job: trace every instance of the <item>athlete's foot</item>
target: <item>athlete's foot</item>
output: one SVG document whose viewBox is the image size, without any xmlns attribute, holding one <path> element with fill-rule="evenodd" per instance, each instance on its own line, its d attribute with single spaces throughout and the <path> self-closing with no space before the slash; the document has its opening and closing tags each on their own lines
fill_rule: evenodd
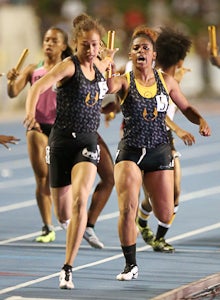
<svg viewBox="0 0 220 300">
<path fill-rule="evenodd" d="M 152 246 L 154 251 L 157 252 L 171 253 L 175 252 L 175 248 L 171 245 L 167 243 L 163 237 L 162 237 L 159 239 L 154 241 L 153 245 Z"/>
<path fill-rule="evenodd" d="M 149 226 L 143 227 L 141 227 L 138 221 L 138 216 L 136 221 L 137 227 L 138 229 L 141 234 L 142 237 L 145 242 L 146 243 L 152 246 L 154 242 L 155 238 L 153 231 L 151 230 Z"/>
<path fill-rule="evenodd" d="M 94 229 L 90 227 L 87 227 L 84 233 L 83 237 L 92 247 L 100 249 L 104 248 L 104 245 L 99 239 L 96 235 Z"/>
<path fill-rule="evenodd" d="M 127 263 L 124 269 L 121 273 L 116 276 L 116 279 L 120 281 L 128 281 L 134 279 L 136 279 L 138 276 L 138 269 L 137 265 L 129 265 Z"/>
<path fill-rule="evenodd" d="M 45 243 L 53 242 L 55 240 L 56 236 L 55 231 L 50 228 L 48 227 L 50 226 L 44 225 L 42 228 L 42 234 L 35 239 L 36 242 Z"/>
</svg>

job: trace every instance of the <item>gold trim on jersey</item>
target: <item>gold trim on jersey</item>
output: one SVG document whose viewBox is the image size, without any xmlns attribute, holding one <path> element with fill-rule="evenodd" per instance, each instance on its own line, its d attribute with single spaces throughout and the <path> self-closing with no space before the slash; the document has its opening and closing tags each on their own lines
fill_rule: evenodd
<svg viewBox="0 0 220 300">
<path fill-rule="evenodd" d="M 145 98 L 152 98 L 156 96 L 157 90 L 157 85 L 156 81 L 152 86 L 147 87 L 143 86 L 134 78 L 137 89 L 141 96 Z M 169 95 L 167 87 L 162 73 L 165 73 L 160 69 L 157 70 L 159 76 L 166 91 L 168 95 Z M 127 96 L 129 89 L 128 89 L 123 97 L 120 97 L 120 94 L 119 96 L 121 106 L 124 102 Z M 130 85 L 130 72 L 129 72 L 125 74 L 128 84 L 129 87 Z"/>
<path fill-rule="evenodd" d="M 152 98 L 156 96 L 157 90 L 157 86 L 156 81 L 153 85 L 149 86 L 144 86 L 139 83 L 136 79 L 134 79 L 135 81 L 136 86 L 139 93 L 142 97 L 147 98 Z"/>
</svg>

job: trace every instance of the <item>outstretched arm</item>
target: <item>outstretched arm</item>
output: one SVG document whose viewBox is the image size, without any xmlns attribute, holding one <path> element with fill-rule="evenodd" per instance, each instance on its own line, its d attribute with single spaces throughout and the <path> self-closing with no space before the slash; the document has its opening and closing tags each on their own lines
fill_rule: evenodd
<svg viewBox="0 0 220 300">
<path fill-rule="evenodd" d="M 8 144 L 7 146 L 8 143 L 13 144 L 17 144 L 18 140 L 19 141 L 21 140 L 13 136 L 1 135 L 0 136 L 0 144 L 1 144 L 7 148 L 8 150 L 9 148 Z"/>
<path fill-rule="evenodd" d="M 69 77 L 73 75 L 75 71 L 75 66 L 70 58 L 68 58 L 63 61 L 57 64 L 45 75 L 40 79 L 35 82 L 29 90 L 28 93 L 26 101 L 26 116 L 23 123 L 27 130 L 32 130 L 30 129 L 35 128 L 40 131 L 40 127 L 38 123 L 37 123 L 35 119 L 35 115 L 36 105 L 40 95 L 53 85 L 65 78 Z"/>
<path fill-rule="evenodd" d="M 207 122 L 206 121 L 199 113 L 188 101 L 184 95 L 183 95 L 177 82 L 174 78 L 170 76 L 166 76 L 165 79 L 169 93 L 170 96 L 173 101 L 189 121 L 195 124 L 199 125 L 199 133 L 204 136 L 210 136 L 211 134 L 211 130 Z"/>
<path fill-rule="evenodd" d="M 195 137 L 190 133 L 186 131 L 181 128 L 167 116 L 166 117 L 166 123 L 169 128 L 174 132 L 175 132 L 178 137 L 185 143 L 183 144 L 190 146 L 195 143 Z"/>
<path fill-rule="evenodd" d="M 17 96 L 24 88 L 28 82 L 31 82 L 31 76 L 36 65 L 32 64 L 26 67 L 20 72 L 13 68 L 7 72 L 7 77 L 8 80 L 7 85 L 8 96 L 12 98 Z"/>
</svg>

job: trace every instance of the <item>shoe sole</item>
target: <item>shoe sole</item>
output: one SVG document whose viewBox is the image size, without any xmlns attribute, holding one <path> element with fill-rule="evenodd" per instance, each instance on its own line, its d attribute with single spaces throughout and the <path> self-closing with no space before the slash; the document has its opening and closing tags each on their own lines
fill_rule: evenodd
<svg viewBox="0 0 220 300">
<path fill-rule="evenodd" d="M 120 275 L 117 275 L 116 278 L 117 280 L 122 281 L 129 281 L 135 279 L 137 279 L 138 275 L 138 273 L 136 273 L 132 275 L 132 278 L 126 278 L 122 276 L 121 278 Z"/>
<path fill-rule="evenodd" d="M 175 249 L 171 250 L 166 250 L 156 249 L 152 249 L 156 252 L 167 253 L 174 253 L 175 251 Z"/>
<path fill-rule="evenodd" d="M 70 287 L 69 287 L 66 285 L 62 286 L 60 286 L 60 289 L 64 289 L 69 290 L 74 289 L 74 286 Z"/>
<path fill-rule="evenodd" d="M 131 272 L 125 273 L 121 273 L 116 276 L 116 279 L 120 281 L 129 281 L 133 279 L 137 279 L 138 275 L 138 268 L 136 267 L 134 267 L 134 270 L 129 271 Z"/>
<path fill-rule="evenodd" d="M 104 244 L 103 246 L 100 246 L 96 244 L 92 243 L 88 241 L 87 241 L 90 245 L 91 246 L 94 248 L 99 249 L 103 249 L 104 248 Z"/>
<path fill-rule="evenodd" d="M 49 243 L 55 241 L 56 237 L 57 236 L 52 236 L 54 237 L 50 237 L 50 239 L 46 240 L 46 237 L 44 241 L 44 237 L 41 238 L 41 237 L 36 238 L 35 241 L 35 242 L 42 243 Z"/>
<path fill-rule="evenodd" d="M 92 242 L 88 239 L 84 237 L 83 237 L 89 244 L 91 247 L 98 249 L 103 249 L 104 248 L 104 244 L 100 245 L 97 244 Z"/>
</svg>

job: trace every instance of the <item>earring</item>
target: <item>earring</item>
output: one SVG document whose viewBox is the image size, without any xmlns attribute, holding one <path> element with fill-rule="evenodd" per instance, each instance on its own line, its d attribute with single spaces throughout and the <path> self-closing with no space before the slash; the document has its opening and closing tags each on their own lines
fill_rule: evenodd
<svg viewBox="0 0 220 300">
<path fill-rule="evenodd" d="M 152 68 L 154 69 L 156 64 L 154 59 L 152 62 Z"/>
</svg>

